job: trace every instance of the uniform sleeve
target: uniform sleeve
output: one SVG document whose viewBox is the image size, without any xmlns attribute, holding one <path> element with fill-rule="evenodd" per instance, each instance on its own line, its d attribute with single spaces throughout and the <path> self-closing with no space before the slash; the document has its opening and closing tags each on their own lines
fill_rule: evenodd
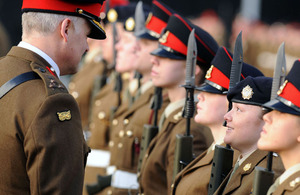
<svg viewBox="0 0 300 195">
<path fill-rule="evenodd" d="M 37 112 L 24 138 L 24 150 L 26 158 L 27 158 L 26 167 L 30 183 L 31 194 L 70 194 L 74 195 L 78 194 L 82 194 L 82 190 L 84 173 L 84 168 L 88 152 L 88 148 L 84 141 L 78 107 L 72 96 L 66 93 L 59 93 L 46 98 Z M 58 117 L 60 113 L 62 116 Z"/>
</svg>

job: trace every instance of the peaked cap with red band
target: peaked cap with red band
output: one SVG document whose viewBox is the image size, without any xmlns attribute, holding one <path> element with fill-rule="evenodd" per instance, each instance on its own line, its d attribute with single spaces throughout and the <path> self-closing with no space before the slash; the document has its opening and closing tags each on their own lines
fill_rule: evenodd
<svg viewBox="0 0 300 195">
<path fill-rule="evenodd" d="M 100 10 L 104 0 L 23 0 L 22 12 L 38 12 L 51 13 L 69 15 L 81 17 L 86 19 L 91 25 L 91 32 L 89 35 L 90 38 L 99 39 L 105 39 L 106 35 L 104 30 L 100 23 L 101 22 L 99 17 L 100 15 Z"/>
<path fill-rule="evenodd" d="M 159 40 L 159 48 L 150 53 L 157 56 L 163 57 L 182 60 L 186 59 L 187 53 L 187 47 L 189 35 L 193 28 L 195 30 L 195 36 L 197 44 L 198 55 L 197 56 L 197 65 L 202 66 L 208 68 L 218 48 L 218 44 L 211 35 L 199 27 L 193 24 L 188 20 L 177 14 L 175 14 L 170 17 L 166 27 L 163 31 Z"/>
<path fill-rule="evenodd" d="M 227 93 L 229 88 L 230 74 L 231 73 L 232 59 L 233 55 L 231 53 L 228 49 L 224 47 L 220 47 L 217 52 L 211 63 L 212 64 L 210 68 L 207 72 L 205 77 L 206 79 L 203 85 L 199 87 L 196 87 L 196 90 L 205 91 L 210 93 L 223 94 Z M 263 73 L 253 66 L 245 63 L 243 63 L 241 76 L 239 80 L 243 80 L 248 76 L 256 77 L 259 76 L 263 76 Z"/>
<path fill-rule="evenodd" d="M 281 112 L 292 114 L 300 116 L 300 77 L 299 79 L 300 71 L 300 59 L 299 59 L 294 62 L 294 63 L 289 73 L 286 77 L 286 79 L 282 86 L 280 88 L 277 93 L 278 95 L 275 99 L 270 101 L 263 105 L 265 107 L 273 110 L 273 109 L 277 110 Z"/>
<path fill-rule="evenodd" d="M 159 1 L 155 0 L 152 3 L 151 11 L 149 14 L 147 19 L 145 23 L 146 31 L 136 35 L 138 36 L 136 37 L 154 40 L 158 40 L 163 29 L 166 27 L 170 16 L 175 13 L 173 10 L 166 5 Z"/>
</svg>

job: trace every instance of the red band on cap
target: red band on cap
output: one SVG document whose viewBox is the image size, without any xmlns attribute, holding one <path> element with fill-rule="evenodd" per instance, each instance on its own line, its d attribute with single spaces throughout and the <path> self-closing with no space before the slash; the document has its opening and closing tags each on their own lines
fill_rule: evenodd
<svg viewBox="0 0 300 195">
<path fill-rule="evenodd" d="M 229 89 L 229 85 L 230 81 L 229 78 L 226 77 L 220 70 L 215 67 L 212 69 L 211 76 L 211 77 L 206 80 L 208 80 L 221 86 L 224 88 Z"/>
<path fill-rule="evenodd" d="M 163 45 L 167 47 L 169 47 L 174 50 L 184 55 L 188 54 L 187 53 L 187 46 L 179 39 L 173 34 L 170 31 L 167 38 L 167 39 L 165 43 L 160 43 Z"/>
<path fill-rule="evenodd" d="M 285 99 L 292 102 L 295 105 L 300 108 L 300 93 L 298 89 L 290 82 L 288 82 L 284 88 L 282 92 L 279 96 L 280 96 Z"/>
<path fill-rule="evenodd" d="M 159 34 L 160 34 L 163 28 L 167 26 L 167 23 L 154 16 L 152 16 L 151 19 L 146 26 L 146 28 Z"/>
<path fill-rule="evenodd" d="M 22 9 L 28 9 L 47 10 L 62 12 L 65 12 L 76 13 L 76 9 L 79 8 L 96 16 L 99 17 L 100 13 L 101 5 L 100 3 L 91 3 L 87 4 L 77 3 L 69 3 L 64 1 L 58 0 L 23 0 L 23 4 Z"/>
</svg>

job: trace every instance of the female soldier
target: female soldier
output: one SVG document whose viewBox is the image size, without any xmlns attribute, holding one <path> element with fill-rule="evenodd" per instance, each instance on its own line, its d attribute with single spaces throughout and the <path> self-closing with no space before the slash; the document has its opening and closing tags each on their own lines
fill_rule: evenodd
<svg viewBox="0 0 300 195">
<path fill-rule="evenodd" d="M 269 189 L 268 194 L 300 194 L 300 190 L 299 186 L 300 182 L 300 119 L 300 105 L 299 101 L 300 91 L 300 81 L 299 77 L 300 69 L 300 61 L 296 60 L 292 68 L 286 78 L 286 80 L 278 92 L 279 95 L 274 100 L 262 105 L 272 111 L 263 116 L 265 123 L 261 136 L 258 142 L 258 148 L 264 150 L 276 151 L 281 157 L 286 170 L 275 182 Z"/>
</svg>

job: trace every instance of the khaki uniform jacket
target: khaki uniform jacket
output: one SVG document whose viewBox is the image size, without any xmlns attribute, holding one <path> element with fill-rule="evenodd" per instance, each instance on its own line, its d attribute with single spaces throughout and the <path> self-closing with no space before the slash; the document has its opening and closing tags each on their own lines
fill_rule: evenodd
<svg viewBox="0 0 300 195">
<path fill-rule="evenodd" d="M 214 195 L 229 194 L 234 194 L 238 195 L 243 194 L 251 194 L 253 190 L 253 186 L 254 174 L 255 166 L 266 167 L 267 165 L 267 158 L 268 152 L 259 150 L 257 150 L 249 156 L 238 168 L 233 175 L 229 182 L 228 184 L 228 182 L 231 172 L 229 173 L 214 194 Z M 275 173 L 274 178 L 274 182 L 277 177 L 278 177 L 284 172 L 284 168 L 281 159 L 278 157 L 273 156 L 273 162 L 272 169 Z"/>
<path fill-rule="evenodd" d="M 81 116 L 82 124 L 84 130 L 88 130 L 89 128 L 89 122 L 90 118 L 89 118 L 91 110 L 92 95 L 95 79 L 97 76 L 101 76 L 104 74 L 106 67 L 106 62 L 103 61 L 100 57 L 101 56 L 98 56 L 93 59 L 87 62 L 85 61 L 81 69 L 73 76 L 71 81 L 69 84 L 69 88 L 70 94 L 74 97 L 77 102 L 78 103 Z"/>
<path fill-rule="evenodd" d="M 170 115 L 164 122 L 159 134 L 152 140 L 147 150 L 142 164 L 141 171 L 139 178 L 140 188 L 140 192 L 147 195 L 158 194 L 171 194 L 171 186 L 173 178 L 174 158 L 176 139 L 176 134 L 185 134 L 186 130 L 186 119 L 182 117 L 182 108 L 178 108 L 170 114 Z M 191 124 L 190 129 L 193 136 L 193 153 L 197 156 L 207 149 L 209 147 L 213 140 L 210 130 L 208 128 L 198 124 L 191 120 Z"/>
<path fill-rule="evenodd" d="M 6 57 L 0 60 L 0 86 L 16 76 L 26 72 L 35 71 L 42 79 L 31 80 L 21 84 L 13 89 L 0 100 L 0 106 L 1 110 L 0 115 L 1 124 L 0 139 L 0 160 L 1 164 L 0 169 L 0 194 L 80 194 L 82 193 L 84 170 L 88 149 L 83 136 L 79 111 L 77 103 L 57 77 L 51 74 L 46 67 L 50 68 L 50 65 L 42 58 L 38 55 L 26 49 L 18 47 L 13 47 Z M 59 118 L 58 113 L 65 113 L 66 118 Z M 65 112 L 70 110 L 70 115 Z"/>
<path fill-rule="evenodd" d="M 199 194 L 204 195 L 208 194 L 208 187 L 211 175 L 212 163 L 214 155 L 214 150 L 213 150 L 209 152 L 205 151 L 189 164 L 176 176 L 174 184 L 171 186 L 173 187 L 172 192 L 173 195 L 178 194 L 178 195 L 189 194 Z M 238 151 L 234 151 L 234 156 L 233 163 L 235 163 L 237 159 L 238 155 Z M 225 146 L 224 142 L 221 146 Z M 199 176 L 201 176 L 201 179 L 199 179 Z"/>
<path fill-rule="evenodd" d="M 139 160 L 140 145 L 143 129 L 144 124 L 152 124 L 153 116 L 153 110 L 150 109 L 150 105 L 152 98 L 154 94 L 154 86 L 152 86 L 141 95 L 125 113 L 117 118 L 113 121 L 112 138 L 109 144 L 111 153 L 110 165 L 115 165 L 118 169 L 134 173 L 137 173 L 138 158 Z M 159 111 L 158 116 L 159 117 L 168 103 L 168 99 L 164 99 L 162 107 Z"/>
<path fill-rule="evenodd" d="M 300 171 L 298 171 L 285 180 L 282 184 L 278 186 L 274 192 L 273 191 L 272 195 L 296 195 L 300 194 Z"/>
<path fill-rule="evenodd" d="M 92 117 L 91 116 L 92 119 L 90 125 L 91 136 L 88 142 L 89 146 L 93 149 L 97 149 L 108 150 L 108 144 L 110 137 L 109 129 L 110 121 L 111 108 L 117 106 L 118 102 L 118 94 L 114 91 L 115 83 L 116 82 L 112 82 L 110 83 L 105 85 L 99 92 L 95 97 L 95 100 L 93 104 Z"/>
<path fill-rule="evenodd" d="M 133 173 L 137 173 L 137 169 L 140 149 L 140 145 L 143 129 L 144 124 L 153 124 L 153 112 L 150 108 L 150 104 L 154 93 L 154 86 L 152 86 L 143 93 L 133 104 L 127 111 L 113 120 L 112 136 L 109 144 L 111 155 L 110 164 L 115 165 L 117 169 Z M 107 187 L 99 194 L 109 194 L 128 195 L 128 189 L 120 189 L 112 187 Z M 163 100 L 162 106 L 158 113 L 158 119 L 168 104 L 170 100 L 166 97 L 164 97 Z M 130 190 L 131 194 L 136 194 L 137 190 Z"/>
</svg>

